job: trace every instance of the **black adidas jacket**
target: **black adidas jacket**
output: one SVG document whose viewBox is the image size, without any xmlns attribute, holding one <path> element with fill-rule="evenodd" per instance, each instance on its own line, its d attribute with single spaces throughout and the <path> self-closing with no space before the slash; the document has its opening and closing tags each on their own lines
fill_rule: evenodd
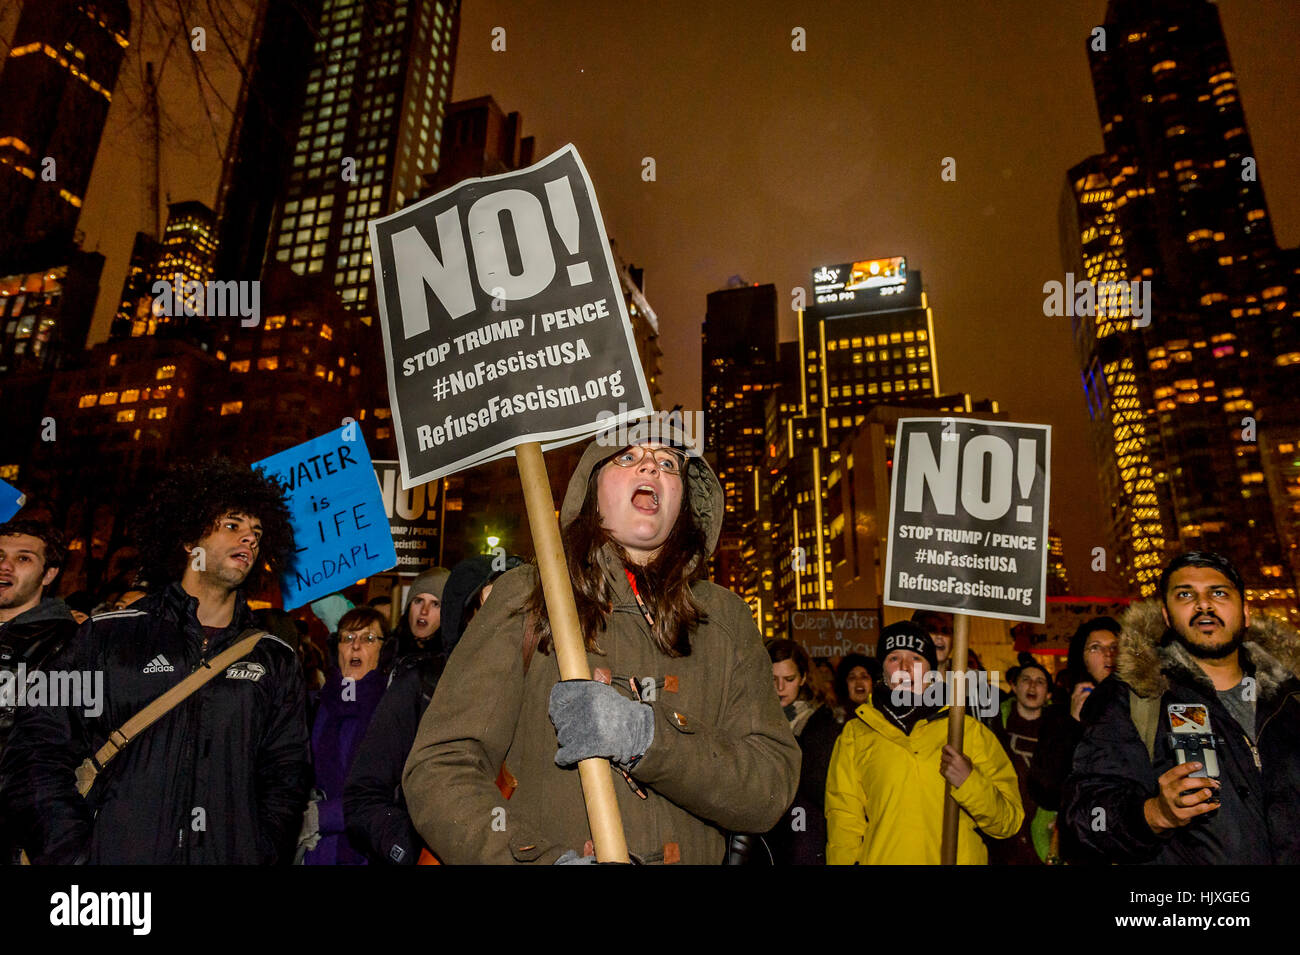
<svg viewBox="0 0 1300 955">
<path fill-rule="evenodd" d="M 291 861 L 312 777 L 303 680 L 295 651 L 274 636 L 265 635 L 247 657 L 213 679 L 135 739 L 102 771 L 87 799 L 75 792 L 74 768 L 101 746 L 108 734 L 204 662 L 230 646 L 253 619 L 241 592 L 231 625 L 208 646 L 197 618 L 197 600 L 175 584 L 124 609 L 89 619 L 50 668 L 103 671 L 105 701 L 101 715 L 88 719 L 80 709 L 47 707 L 22 709 L 0 767 L 0 810 L 13 822 L 31 859 L 37 863 L 260 864 Z"/>
<path fill-rule="evenodd" d="M 1064 821 L 1082 845 L 1112 862 L 1172 864 L 1300 864 L 1300 679 L 1300 638 L 1287 624 L 1263 615 L 1253 616 L 1243 646 L 1242 669 L 1257 682 L 1256 737 L 1251 739 L 1220 703 L 1213 686 L 1184 648 L 1175 642 L 1161 645 L 1165 629 L 1157 600 L 1134 605 L 1126 615 L 1116 674 L 1099 684 L 1084 707 L 1086 726 L 1064 789 Z M 1220 775 L 1220 807 L 1165 835 L 1155 835 L 1144 819 L 1143 803 L 1158 793 L 1157 778 L 1175 765 L 1167 717 L 1168 703 L 1198 703 L 1207 706 L 1216 746 Z M 1154 766 L 1129 709 L 1132 694 L 1161 700 Z"/>
</svg>

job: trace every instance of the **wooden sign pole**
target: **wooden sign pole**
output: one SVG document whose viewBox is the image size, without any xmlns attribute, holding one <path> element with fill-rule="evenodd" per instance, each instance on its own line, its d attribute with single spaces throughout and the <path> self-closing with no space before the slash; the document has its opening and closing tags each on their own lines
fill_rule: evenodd
<svg viewBox="0 0 1300 955">
<path fill-rule="evenodd" d="M 967 614 L 954 614 L 953 645 L 950 661 L 950 668 L 953 672 L 953 687 L 954 697 L 950 704 L 948 727 L 948 744 L 959 752 L 963 752 L 966 676 L 968 653 L 970 618 Z M 945 782 L 945 795 L 942 828 L 941 861 L 942 865 L 957 865 L 958 825 L 960 808 L 951 791 L 951 783 Z"/>
<path fill-rule="evenodd" d="M 579 622 L 542 450 L 538 442 L 526 442 L 516 447 L 515 452 L 546 603 L 561 680 L 589 680 L 591 675 Z M 608 759 L 590 758 L 581 761 L 578 766 L 597 862 L 629 862 L 628 853 Z"/>
</svg>

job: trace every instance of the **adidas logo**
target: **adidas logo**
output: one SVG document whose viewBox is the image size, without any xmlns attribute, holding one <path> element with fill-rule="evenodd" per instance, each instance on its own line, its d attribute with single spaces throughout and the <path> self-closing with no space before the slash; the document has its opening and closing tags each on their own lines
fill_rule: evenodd
<svg viewBox="0 0 1300 955">
<path fill-rule="evenodd" d="M 175 668 L 167 660 L 163 655 L 160 654 L 155 657 L 143 668 L 142 672 L 146 674 L 168 672 L 174 672 Z"/>
</svg>

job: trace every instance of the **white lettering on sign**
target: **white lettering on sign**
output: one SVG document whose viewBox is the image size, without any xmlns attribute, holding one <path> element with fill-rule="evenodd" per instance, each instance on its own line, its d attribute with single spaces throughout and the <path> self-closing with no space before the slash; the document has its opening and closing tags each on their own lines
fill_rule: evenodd
<svg viewBox="0 0 1300 955">
<path fill-rule="evenodd" d="M 467 211 L 468 246 L 456 207 L 439 212 L 435 220 L 441 257 L 435 253 L 415 226 L 393 233 L 393 254 L 398 263 L 398 291 L 404 338 L 408 339 L 431 329 L 426 289 L 431 290 L 453 321 L 475 311 L 473 283 L 495 300 L 522 301 L 547 290 L 558 268 L 542 201 L 533 193 L 522 189 L 508 189 L 481 196 Z M 566 176 L 544 184 L 561 241 L 569 252 L 579 252 L 579 223 L 571 182 Z M 592 282 L 590 264 L 580 262 L 567 266 L 568 283 L 574 287 Z M 468 248 L 474 252 L 474 275 L 469 268 Z M 512 262 L 512 250 L 518 259 Z"/>
<path fill-rule="evenodd" d="M 1001 519 L 1011 508 L 1014 493 L 1018 489 L 1022 498 L 1029 498 L 1036 472 L 1036 443 L 1031 439 L 1019 439 L 1017 455 L 1008 441 L 996 435 L 982 434 L 970 438 L 962 448 L 960 461 L 961 479 L 959 483 L 957 441 L 940 441 L 940 457 L 936 460 L 930 434 L 917 431 L 909 434 L 903 504 L 903 511 L 919 512 L 923 510 L 924 491 L 928 488 L 934 499 L 936 511 L 942 515 L 954 515 L 959 490 L 962 505 L 966 512 L 977 519 L 991 521 Z M 1019 505 L 1015 519 L 1022 521 L 1032 521 L 1032 507 Z M 914 531 L 912 536 L 922 537 Z"/>
</svg>

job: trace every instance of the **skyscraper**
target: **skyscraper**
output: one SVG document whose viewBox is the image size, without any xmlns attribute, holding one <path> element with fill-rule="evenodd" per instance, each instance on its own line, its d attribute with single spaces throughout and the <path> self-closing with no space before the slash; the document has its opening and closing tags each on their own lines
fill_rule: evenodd
<svg viewBox="0 0 1300 955">
<path fill-rule="evenodd" d="M 273 230 L 273 264 L 282 264 L 300 275 L 320 275 L 338 291 L 345 305 L 372 319 L 372 284 L 366 223 L 371 219 L 394 212 L 419 193 L 422 175 L 437 169 L 444 114 L 449 99 L 459 18 L 459 0 L 330 0 L 324 6 L 286 193 Z"/>
<path fill-rule="evenodd" d="M 1090 37 L 1088 49 L 1104 151 L 1069 172 L 1062 223 L 1067 270 L 1100 280 L 1108 276 L 1151 283 L 1146 316 L 1134 323 L 1123 311 L 1076 317 L 1076 333 L 1090 410 L 1103 456 L 1103 486 L 1112 508 L 1112 550 L 1126 561 L 1125 575 L 1144 595 L 1154 591 L 1156 567 L 1171 549 L 1213 549 L 1233 558 L 1247 578 L 1248 594 L 1255 601 L 1294 604 L 1295 581 L 1275 517 L 1260 451 L 1260 433 L 1291 437 L 1300 421 L 1296 308 L 1288 289 L 1217 8 L 1204 0 L 1110 0 L 1101 39 Z"/>
<path fill-rule="evenodd" d="M 169 204 L 168 217 L 161 240 L 155 243 L 145 234 L 138 232 L 122 295 L 122 300 L 110 331 L 111 338 L 138 337 L 162 333 L 172 335 L 184 334 L 205 348 L 212 338 L 208 319 L 220 320 L 226 316 L 207 316 L 205 295 L 186 294 L 187 283 L 206 283 L 213 278 L 213 263 L 216 245 L 216 225 L 214 213 L 203 202 L 188 200 Z M 156 286 L 158 282 L 167 282 L 168 292 L 162 295 Z"/>
<path fill-rule="evenodd" d="M 774 284 L 739 285 L 709 293 L 702 331 L 701 380 L 704 409 L 705 449 L 716 470 L 725 492 L 726 513 L 715 557 L 714 579 L 721 585 L 746 596 L 757 613 L 756 597 L 761 593 L 763 568 L 770 566 L 770 518 L 763 507 L 766 483 L 758 479 L 766 456 L 765 427 L 766 401 L 776 383 L 778 348 L 777 296 Z"/>
<path fill-rule="evenodd" d="M 23 7 L 0 79 L 0 265 L 20 251 L 29 257 L 60 256 L 71 246 L 127 41 L 131 17 L 126 0 L 28 0 Z"/>
<path fill-rule="evenodd" d="M 218 244 L 213 273 L 218 280 L 257 280 L 263 271 L 275 207 L 289 176 L 309 71 L 315 54 L 314 34 L 319 30 L 322 0 L 297 0 L 291 3 L 261 1 L 254 19 L 247 67 L 236 110 L 217 200 Z"/>
</svg>

